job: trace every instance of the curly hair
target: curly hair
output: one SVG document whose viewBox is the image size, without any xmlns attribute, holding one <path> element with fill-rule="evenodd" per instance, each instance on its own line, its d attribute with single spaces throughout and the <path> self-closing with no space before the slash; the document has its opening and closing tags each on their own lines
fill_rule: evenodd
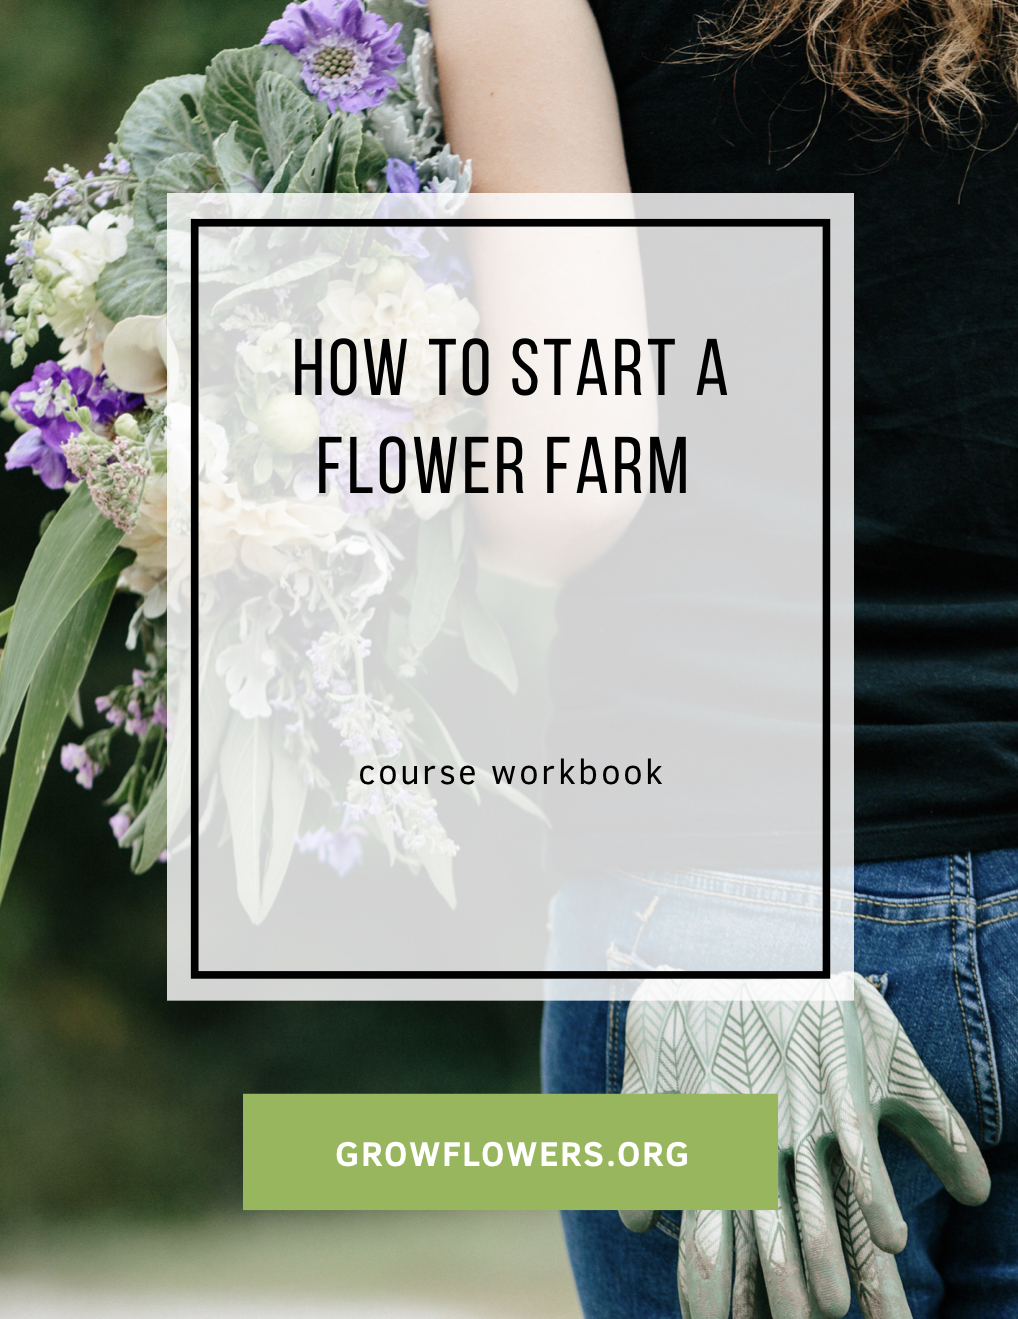
<svg viewBox="0 0 1018 1319">
<path fill-rule="evenodd" d="M 1009 99 L 1018 98 L 1018 0 L 739 0 L 726 16 L 700 20 L 700 49 L 678 53 L 680 57 L 697 61 L 751 57 L 783 38 L 803 40 L 811 74 L 893 128 L 902 130 L 915 119 L 937 126 L 950 138 L 977 136 L 987 117 L 987 104 L 1005 88 Z"/>
</svg>

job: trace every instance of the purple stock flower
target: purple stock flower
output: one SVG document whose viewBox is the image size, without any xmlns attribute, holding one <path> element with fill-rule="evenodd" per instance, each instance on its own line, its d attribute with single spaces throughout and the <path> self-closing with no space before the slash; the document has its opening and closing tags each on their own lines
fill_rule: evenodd
<svg viewBox="0 0 1018 1319">
<path fill-rule="evenodd" d="M 93 762 L 83 746 L 76 744 L 65 744 L 61 750 L 61 765 L 67 772 L 76 772 L 76 780 L 83 788 L 91 789 L 95 775 L 100 771 L 100 766 Z"/>
<path fill-rule="evenodd" d="M 466 288 L 470 279 L 470 273 L 460 254 L 450 244 L 447 232 L 442 228 L 402 225 L 385 226 L 385 232 L 395 243 L 397 249 L 401 254 L 417 258 L 416 272 L 428 286 L 448 282 L 458 288 Z"/>
<path fill-rule="evenodd" d="M 78 478 L 69 473 L 65 460 L 59 448 L 50 447 L 43 438 L 41 430 L 36 427 L 21 435 L 7 451 L 5 465 L 7 470 L 29 466 L 49 489 L 61 489 L 67 481 L 77 482 Z"/>
<path fill-rule="evenodd" d="M 301 852 L 315 851 L 320 862 L 327 864 L 342 877 L 362 859 L 362 849 L 359 836 L 364 834 L 364 830 L 356 827 L 344 829 L 334 833 L 323 826 L 317 830 L 297 837 L 296 844 Z"/>
<path fill-rule="evenodd" d="M 391 193 L 420 193 L 420 182 L 415 164 L 405 162 L 398 158 L 389 158 L 386 167 L 386 180 Z"/>
<path fill-rule="evenodd" d="M 31 379 L 12 391 L 9 405 L 20 418 L 31 425 L 31 429 L 20 436 L 6 453 L 6 470 L 30 466 L 49 488 L 56 489 L 78 478 L 68 472 L 63 450 L 68 440 L 80 431 L 80 426 L 63 415 L 56 398 L 60 385 L 66 382 L 77 405 L 89 407 L 95 427 L 109 426 L 118 415 L 141 407 L 144 401 L 141 395 L 127 393 L 108 387 L 105 376 L 96 377 L 80 366 L 65 370 L 52 360 L 37 367 Z"/>
<path fill-rule="evenodd" d="M 302 78 L 310 92 L 333 112 L 338 108 L 353 113 L 377 106 L 398 85 L 390 70 L 404 64 L 404 54 L 397 38 L 403 24 L 387 25 L 380 16 L 366 12 L 360 0 L 306 0 L 287 5 L 281 18 L 271 23 L 261 44 L 280 44 L 302 61 Z"/>
<path fill-rule="evenodd" d="M 405 255 L 423 259 L 429 255 L 428 249 L 421 240 L 427 231 L 423 226 L 414 226 L 400 225 L 398 226 L 385 226 L 385 232 L 397 243 L 397 250 Z M 381 201 L 380 212 L 384 209 L 385 202 Z"/>
</svg>

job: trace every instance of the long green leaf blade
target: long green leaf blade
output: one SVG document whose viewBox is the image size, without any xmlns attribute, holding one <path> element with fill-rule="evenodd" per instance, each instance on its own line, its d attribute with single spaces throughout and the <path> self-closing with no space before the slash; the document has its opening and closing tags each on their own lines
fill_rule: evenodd
<svg viewBox="0 0 1018 1319">
<path fill-rule="evenodd" d="M 84 483 L 78 485 L 48 527 L 33 556 L 19 590 L 7 643 L 0 665 L 0 750 L 5 746 L 20 707 L 40 661 L 61 623 L 110 559 L 124 533 L 98 511 Z"/>
<path fill-rule="evenodd" d="M 231 829 L 239 899 L 253 923 L 259 923 L 261 908 L 260 883 L 260 862 L 261 840 L 269 788 L 271 749 L 267 732 L 261 719 L 245 719 L 234 712 L 225 738 L 220 761 L 221 779 Z"/>
<path fill-rule="evenodd" d="M 154 864 L 166 846 L 167 836 L 167 788 L 165 770 L 153 790 L 145 811 L 146 819 L 143 841 L 139 858 L 132 868 L 136 874 L 144 873 Z"/>
<path fill-rule="evenodd" d="M 173 741 L 168 747 L 166 776 L 167 812 L 166 832 L 168 841 L 172 839 L 190 804 L 191 796 L 191 678 L 190 665 L 186 663 L 181 666 L 177 697 L 177 717 L 175 721 Z"/>
<path fill-rule="evenodd" d="M 13 615 L 14 609 L 13 605 L 0 613 L 0 638 L 4 637 L 8 632 Z"/>
<path fill-rule="evenodd" d="M 515 694 L 518 688 L 518 677 L 511 650 L 504 632 L 498 622 L 483 606 L 477 598 L 468 593 L 460 597 L 460 613 L 461 627 L 467 651 L 472 661 L 501 681 L 511 694 Z"/>
<path fill-rule="evenodd" d="M 307 795 L 308 788 L 301 776 L 297 764 L 278 743 L 273 749 L 271 785 L 272 825 L 272 838 L 264 879 L 258 923 L 263 920 L 275 902 L 291 858 Z"/>
<path fill-rule="evenodd" d="M 418 532 L 417 572 L 412 594 L 409 621 L 410 641 L 418 651 L 423 651 L 436 637 L 442 625 L 460 573 L 461 559 L 454 552 L 450 518 L 440 515 L 431 520 L 420 522 Z"/>
<path fill-rule="evenodd" d="M 59 626 L 36 669 L 29 691 L 19 736 L 0 843 L 0 900 L 3 895 L 50 757 L 76 691 L 88 667 L 115 589 L 116 577 L 111 575 L 88 589 Z"/>
</svg>

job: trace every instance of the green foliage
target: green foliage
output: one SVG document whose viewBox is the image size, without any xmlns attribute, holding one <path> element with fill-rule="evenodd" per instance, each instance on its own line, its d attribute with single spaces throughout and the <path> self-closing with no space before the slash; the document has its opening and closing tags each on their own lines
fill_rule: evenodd
<svg viewBox="0 0 1018 1319">
<path fill-rule="evenodd" d="M 246 144 L 237 140 L 238 124 L 234 121 L 227 130 L 213 141 L 213 155 L 220 179 L 227 191 L 237 193 L 260 193 L 266 172 L 265 152 L 261 146 L 255 147 L 252 155 L 248 152 Z"/>
<path fill-rule="evenodd" d="M 518 679 L 515 665 L 508 641 L 500 625 L 473 594 L 464 594 L 459 597 L 460 621 L 465 644 L 470 658 L 480 667 L 491 673 L 503 683 L 511 694 L 515 694 L 518 687 Z"/>
<path fill-rule="evenodd" d="M 250 919 L 257 924 L 263 917 L 261 889 L 261 837 L 271 781 L 272 750 L 265 721 L 260 719 L 246 719 L 235 712 L 231 715 L 221 753 L 222 774 L 221 779 L 230 824 L 239 898 Z"/>
<path fill-rule="evenodd" d="M 96 799 L 52 762 L 35 807 L 51 827 L 27 831 L 0 919 L 0 1055 L 4 1060 L 0 1102 L 0 1219 L 6 1224 L 104 1215 L 192 1214 L 239 1203 L 241 1155 L 236 1096 L 245 1091 L 536 1091 L 540 1003 L 166 1003 L 165 886 L 130 875 Z M 121 0 L 35 0 L 6 24 L 0 50 L 0 211 L 38 188 L 47 167 L 69 161 L 89 170 L 105 153 L 128 102 L 147 84 L 187 69 L 201 70 L 222 47 L 257 41 L 283 8 L 281 0 L 149 0 L 143 9 Z M 12 602 L 33 549 L 42 512 L 65 501 L 27 473 L 0 471 L 5 493 L 0 598 Z M 124 679 L 124 635 L 133 605 L 117 596 L 82 688 L 87 721 L 92 699 Z M 229 707 L 212 655 L 211 669 L 194 698 L 202 731 L 200 748 L 216 765 Z M 211 140 L 202 144 L 167 142 L 157 158 L 194 151 L 211 159 Z M 59 356 L 56 339 L 46 330 L 28 365 Z M 15 759 L 12 749 L 0 759 L 0 802 Z M 0 375 L 7 390 L 21 381 L 0 354 Z M 0 611 L 0 638 L 8 629 L 13 610 Z M 4 450 L 17 435 L 2 421 Z"/>
<path fill-rule="evenodd" d="M 331 253 L 318 253 L 279 269 L 264 277 L 236 288 L 219 300 L 212 309 L 211 315 L 216 316 L 228 310 L 234 303 L 245 299 L 254 293 L 280 287 L 288 287 L 335 265 L 337 260 Z"/>
<path fill-rule="evenodd" d="M 411 643 L 420 653 L 435 639 L 442 625 L 460 573 L 462 545 L 454 552 L 451 516 L 443 513 L 419 524 L 417 554 L 417 572 L 412 594 L 409 621 L 409 632 Z"/>
<path fill-rule="evenodd" d="M 207 628 L 199 637 L 196 676 L 198 687 L 198 725 L 202 733 L 198 741 L 197 776 L 196 789 L 201 789 L 218 761 L 222 740 L 230 714 L 227 691 L 221 677 L 216 673 L 215 664 L 217 635 L 214 628 Z"/>
<path fill-rule="evenodd" d="M 466 762 L 448 729 L 428 701 L 412 684 L 398 677 L 393 684 L 394 694 L 397 705 L 409 709 L 413 717 L 413 726 L 415 734 L 422 739 L 425 750 L 438 761 L 447 761 L 458 771 Z M 475 802 L 479 803 L 480 798 L 476 788 L 463 786 Z"/>
<path fill-rule="evenodd" d="M 116 586 L 117 573 L 134 556 L 119 549 L 112 557 L 117 560 L 117 572 L 100 574 L 98 581 L 87 589 L 60 624 L 37 665 L 27 696 L 14 763 L 11 786 L 6 805 L 0 847 L 0 900 L 6 886 L 49 759 L 76 693 L 91 659 Z"/>
<path fill-rule="evenodd" d="M 309 788 L 296 762 L 286 751 L 283 744 L 283 736 L 277 720 L 273 730 L 274 737 L 271 787 L 272 833 L 261 896 L 261 920 L 265 917 L 275 901 L 291 859 Z"/>
<path fill-rule="evenodd" d="M 257 87 L 263 73 L 274 72 L 296 84 L 300 79 L 300 66 L 297 59 L 280 46 L 272 45 L 220 51 L 212 61 L 207 71 L 205 86 L 201 101 L 201 113 L 213 138 L 228 132 L 236 122 L 236 141 L 251 155 L 265 146 L 258 110 Z"/>
<path fill-rule="evenodd" d="M 315 109 L 316 104 L 290 80 L 279 73 L 271 70 L 262 75 L 256 86 L 256 111 L 262 139 L 273 171 L 278 170 L 289 161 L 303 162 L 318 134 L 320 125 Z"/>
<path fill-rule="evenodd" d="M 134 235 L 152 248 L 157 259 L 165 263 L 167 251 L 167 193 L 194 193 L 206 191 L 220 182 L 213 164 L 203 156 L 192 152 L 172 156 L 156 165 L 148 179 L 138 186 L 133 199 Z"/>
<path fill-rule="evenodd" d="M 117 136 L 118 145 L 140 179 L 146 180 L 161 161 L 178 154 L 195 154 L 206 157 L 210 154 L 211 144 L 208 132 L 203 122 L 193 114 L 193 108 L 201 99 L 206 80 L 203 75 L 189 74 L 159 80 L 141 91 L 121 121 Z"/>
<path fill-rule="evenodd" d="M 39 663 L 62 622 L 110 558 L 124 534 L 95 508 L 86 484 L 80 483 L 50 523 L 38 546 L 22 582 L 14 608 L 7 645 L 0 661 L 0 748 L 4 748 L 22 703 Z"/>
<path fill-rule="evenodd" d="M 337 193 L 354 193 L 358 191 L 356 172 L 363 141 L 363 131 L 360 119 L 351 114 L 343 116 L 336 142 L 336 167 L 335 178 L 332 190 Z"/>
<path fill-rule="evenodd" d="M 363 188 L 369 181 L 384 170 L 387 160 L 386 152 L 379 141 L 369 133 L 364 133 L 355 170 L 355 181 L 358 189 Z"/>
<path fill-rule="evenodd" d="M 154 245 L 132 231 L 128 236 L 126 254 L 105 267 L 96 285 L 101 309 L 111 320 L 118 321 L 135 315 L 160 315 L 166 312 L 166 262 L 160 258 Z"/>
<path fill-rule="evenodd" d="M 166 846 L 167 836 L 167 802 L 165 771 L 153 788 L 148 803 L 131 828 L 136 828 L 140 824 L 142 828 L 131 836 L 132 849 L 131 870 L 137 874 L 144 873 L 153 866 Z"/>
<path fill-rule="evenodd" d="M 289 190 L 296 192 L 327 192 L 332 190 L 332 180 L 334 179 L 333 158 L 337 135 L 344 119 L 340 112 L 331 117 L 312 144 L 300 168 L 295 173 Z"/>
</svg>

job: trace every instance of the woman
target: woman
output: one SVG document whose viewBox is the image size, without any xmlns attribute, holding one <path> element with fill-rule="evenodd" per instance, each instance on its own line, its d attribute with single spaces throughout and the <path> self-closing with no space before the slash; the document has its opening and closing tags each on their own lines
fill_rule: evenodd
<svg viewBox="0 0 1018 1319">
<path fill-rule="evenodd" d="M 770 0 L 742 10 L 704 46 L 693 7 L 682 2 L 549 0 L 432 0 L 433 22 L 449 137 L 458 154 L 473 157 L 477 188 L 489 191 L 854 191 L 856 207 L 856 969 L 880 985 L 915 1046 L 980 1141 L 994 1181 L 983 1207 L 960 1210 L 908 1148 L 890 1136 L 881 1142 L 910 1235 L 898 1264 L 914 1316 L 1018 1314 L 1018 1037 L 1014 1027 L 1018 968 L 1018 454 L 1018 289 L 1017 14 L 1012 4 L 932 6 L 921 21 L 907 6 L 852 0 L 827 5 Z M 566 1215 L 571 1256 L 587 1316 L 675 1314 L 675 1246 L 664 1230 L 633 1238 L 609 1215 Z M 619 1089 L 625 1012 L 605 1004 L 559 1003 L 546 1012 L 545 1064 L 548 1089 Z M 640 513 L 622 538 L 563 594 L 599 589 L 625 555 L 639 555 L 645 520 Z M 553 572 L 571 531 L 551 517 L 531 532 Z M 738 70 L 675 56 L 676 51 L 755 55 Z M 489 560 L 514 571 L 512 537 L 488 545 Z"/>
</svg>

